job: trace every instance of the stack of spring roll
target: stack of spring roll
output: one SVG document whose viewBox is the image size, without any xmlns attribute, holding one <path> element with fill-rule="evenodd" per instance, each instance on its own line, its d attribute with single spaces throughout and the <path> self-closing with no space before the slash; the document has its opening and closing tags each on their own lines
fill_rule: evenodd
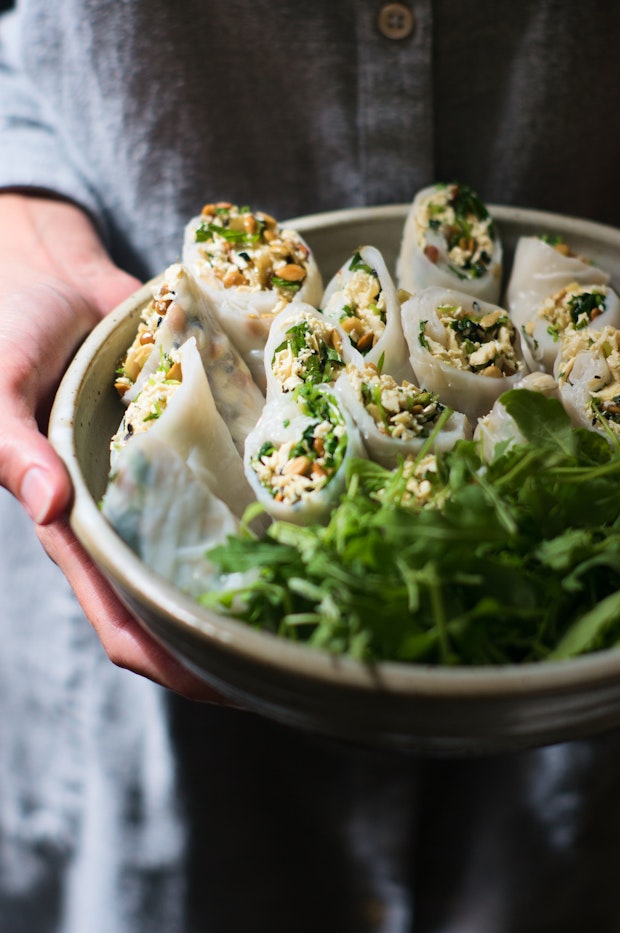
<svg viewBox="0 0 620 933">
<path fill-rule="evenodd" d="M 119 366 L 116 383 L 127 409 L 111 444 L 111 471 L 101 508 L 121 536 L 152 569 L 193 596 L 239 583 L 210 564 L 204 552 L 238 530 L 248 505 L 258 502 L 251 528 L 260 535 L 272 518 L 302 524 L 326 522 L 344 491 L 347 462 L 363 456 L 392 469 L 404 461 L 433 470 L 432 457 L 474 434 L 488 459 L 497 445 L 521 440 L 499 399 L 508 388 L 524 387 L 560 398 L 576 425 L 620 434 L 620 304 L 606 273 L 549 235 L 520 239 L 502 305 L 502 247 L 495 221 L 479 197 L 465 184 L 435 184 L 417 193 L 407 216 L 394 276 L 375 245 L 356 245 L 325 289 L 313 254 L 300 235 L 266 214 L 223 202 L 209 204 L 186 226 L 182 262 L 168 267 L 142 314 L 136 337 Z"/>
</svg>

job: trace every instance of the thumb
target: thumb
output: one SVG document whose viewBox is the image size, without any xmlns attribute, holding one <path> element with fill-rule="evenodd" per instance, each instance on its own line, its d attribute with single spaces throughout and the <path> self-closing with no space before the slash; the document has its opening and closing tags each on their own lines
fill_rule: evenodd
<svg viewBox="0 0 620 933">
<path fill-rule="evenodd" d="M 68 506 L 71 499 L 72 489 L 68 473 L 63 463 L 47 440 L 39 431 L 34 419 L 21 417 L 5 403 L 0 413 L 0 484 L 8 489 L 21 503 L 31 518 L 38 524 L 46 524 L 60 516 Z"/>
</svg>

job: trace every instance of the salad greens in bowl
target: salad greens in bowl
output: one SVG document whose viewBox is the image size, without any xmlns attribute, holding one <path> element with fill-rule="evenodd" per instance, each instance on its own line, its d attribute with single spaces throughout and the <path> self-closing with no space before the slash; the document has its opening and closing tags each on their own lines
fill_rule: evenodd
<svg viewBox="0 0 620 933">
<path fill-rule="evenodd" d="M 76 490 L 70 521 L 79 540 L 141 623 L 183 662 L 237 704 L 280 721 L 348 741 L 437 754 L 468 754 L 520 748 L 584 735 L 620 724 L 620 442 L 613 400 L 603 399 L 594 413 L 598 425 L 576 427 L 558 393 L 533 387 L 508 388 L 498 399 L 502 428 L 489 447 L 475 428 L 444 450 L 433 444 L 454 412 L 430 387 L 423 396 L 434 416 L 417 451 L 388 465 L 358 455 L 358 445 L 345 457 L 340 427 L 337 463 L 339 495 L 325 518 L 307 523 L 278 516 L 265 528 L 263 506 L 253 502 L 235 521 L 236 530 L 205 548 L 206 559 L 225 583 L 189 595 L 147 565 L 112 525 L 101 508 L 110 475 L 110 443 L 126 410 L 113 386 L 119 362 L 134 339 L 158 279 L 127 300 L 95 329 L 79 350 L 59 389 L 50 424 L 50 439 L 67 464 Z M 396 268 L 408 204 L 318 214 L 288 222 L 304 238 L 325 280 L 337 274 L 347 256 L 367 242 L 379 249 L 389 270 Z M 620 231 L 586 221 L 529 210 L 489 206 L 504 248 L 504 289 L 521 239 L 553 233 L 609 274 L 611 286 L 620 281 Z M 301 474 L 310 477 L 320 447 L 306 425 L 304 448 L 299 439 L 290 442 Z M 340 351 L 335 317 L 329 354 L 332 363 Z M 381 415 L 382 399 L 377 393 L 367 399 Z M 342 403 L 336 386 L 331 408 Z M 261 457 L 272 451 L 262 440 Z M 420 391 L 411 395 L 420 409 Z"/>
</svg>

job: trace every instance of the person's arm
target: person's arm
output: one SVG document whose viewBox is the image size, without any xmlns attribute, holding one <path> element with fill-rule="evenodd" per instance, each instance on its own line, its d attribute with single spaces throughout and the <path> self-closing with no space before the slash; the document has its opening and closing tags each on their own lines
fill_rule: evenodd
<svg viewBox="0 0 620 933">
<path fill-rule="evenodd" d="M 217 700 L 215 693 L 181 665 L 149 636 L 117 599 L 77 541 L 67 523 L 66 512 L 71 500 L 71 483 L 63 464 L 43 435 L 55 389 L 77 346 L 99 319 L 139 286 L 139 282 L 112 264 L 87 213 L 66 200 L 24 194 L 2 193 L 0 197 L 0 338 L 0 484 L 6 487 L 23 505 L 35 523 L 45 549 L 67 577 L 112 661 L 194 699 Z"/>
</svg>

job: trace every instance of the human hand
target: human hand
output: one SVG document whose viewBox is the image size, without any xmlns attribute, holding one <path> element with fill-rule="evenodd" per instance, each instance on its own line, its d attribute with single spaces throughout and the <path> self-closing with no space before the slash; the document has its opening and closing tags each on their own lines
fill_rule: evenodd
<svg viewBox="0 0 620 933">
<path fill-rule="evenodd" d="M 0 375 L 0 484 L 14 494 L 36 524 L 41 544 L 67 577 L 112 662 L 129 669 L 193 699 L 215 701 L 220 699 L 204 682 L 190 673 L 152 638 L 121 603 L 78 542 L 65 519 L 73 491 L 67 471 L 44 435 L 55 390 L 76 348 L 97 322 L 141 284 L 112 264 L 88 217 L 76 206 L 60 200 L 9 194 L 0 195 L 0 339 L 3 363 Z"/>
</svg>

